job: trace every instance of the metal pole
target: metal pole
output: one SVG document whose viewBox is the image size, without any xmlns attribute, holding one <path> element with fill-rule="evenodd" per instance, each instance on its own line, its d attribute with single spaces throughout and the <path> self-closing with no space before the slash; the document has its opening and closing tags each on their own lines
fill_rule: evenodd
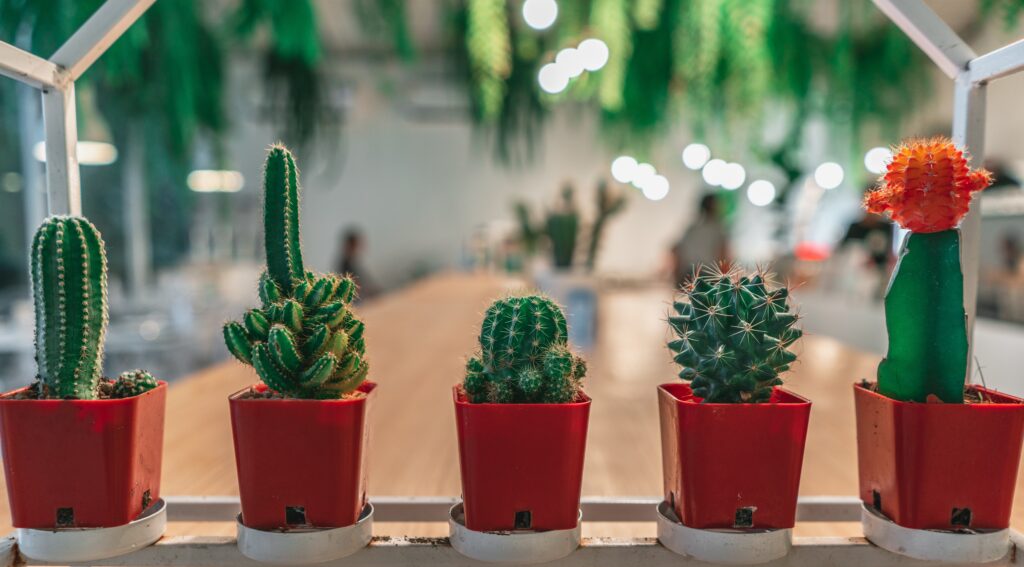
<svg viewBox="0 0 1024 567">
<path fill-rule="evenodd" d="M 43 117 L 46 136 L 46 166 L 48 209 L 50 214 L 57 215 L 63 214 L 81 216 L 80 174 L 77 153 L 77 128 L 74 84 L 70 82 L 60 89 L 49 88 L 42 90 Z"/>
<path fill-rule="evenodd" d="M 986 105 L 986 84 L 972 84 L 969 71 L 965 71 L 958 76 L 955 83 L 952 140 L 959 147 L 968 149 L 971 163 L 974 167 L 980 167 L 984 158 L 985 125 Z M 980 249 L 981 217 L 980 206 L 974 206 L 962 222 L 962 259 L 961 263 L 964 277 L 964 305 L 967 316 L 969 352 L 968 361 L 973 360 L 973 333 L 976 316 L 978 285 L 980 265 L 979 261 Z M 968 384 L 971 377 L 973 365 L 968 363 Z"/>
<path fill-rule="evenodd" d="M 127 288 L 130 295 L 136 296 L 144 289 L 150 280 L 151 266 L 151 242 L 146 180 L 144 173 L 144 157 L 145 147 L 140 125 L 135 123 L 127 125 L 127 144 L 124 150 L 125 159 L 123 168 L 124 182 L 124 210 L 126 231 L 127 259 Z"/>
</svg>

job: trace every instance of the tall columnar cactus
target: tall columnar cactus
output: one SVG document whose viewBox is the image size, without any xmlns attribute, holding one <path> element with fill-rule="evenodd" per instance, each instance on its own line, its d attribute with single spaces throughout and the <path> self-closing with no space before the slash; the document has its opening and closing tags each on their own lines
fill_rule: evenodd
<svg viewBox="0 0 1024 567">
<path fill-rule="evenodd" d="M 486 312 L 479 339 L 480 353 L 468 360 L 464 388 L 470 402 L 477 403 L 568 403 L 577 399 L 586 370 L 585 361 L 569 350 L 566 320 L 561 308 L 549 299 L 539 296 L 508 297 L 494 302 Z"/>
<path fill-rule="evenodd" d="M 788 290 L 784 287 L 770 289 L 762 272 L 746 275 L 734 269 L 727 271 L 699 271 L 683 288 L 683 300 L 674 302 L 675 315 L 668 320 L 676 336 L 669 344 L 675 361 L 683 367 L 679 377 L 691 383 L 694 394 L 708 403 L 760 403 L 770 400 L 773 387 L 782 384 L 779 375 L 788 370 L 796 355 L 787 348 L 803 334 L 795 325 L 797 318 L 788 305 Z"/>
<path fill-rule="evenodd" d="M 98 230 L 87 219 L 71 216 L 56 216 L 46 219 L 36 232 L 32 246 L 31 273 L 36 323 L 35 340 L 38 382 L 34 390 L 39 397 L 92 400 L 100 397 L 102 374 L 102 356 L 108 316 L 107 303 L 107 262 L 104 242 Z M 111 393 L 112 397 L 128 397 L 140 394 L 157 386 L 156 380 L 142 370 L 124 374 L 115 382 Z"/>
<path fill-rule="evenodd" d="M 948 403 L 963 403 L 964 388 L 969 373 L 967 323 L 964 305 L 961 239 L 958 225 L 968 211 L 974 193 L 991 184 L 990 174 L 983 170 L 970 170 L 963 152 L 945 138 L 928 140 L 911 140 L 897 148 L 878 188 L 866 196 L 865 205 L 870 212 L 878 214 L 888 213 L 895 221 L 911 232 L 902 245 L 899 262 L 893 274 L 885 299 L 886 322 L 889 339 L 888 353 L 878 368 L 878 386 L 881 393 L 896 400 L 926 402 L 933 397 Z"/>
<path fill-rule="evenodd" d="M 107 263 L 104 243 L 98 231 L 88 220 L 79 217 L 55 216 L 47 219 L 37 231 L 33 240 L 31 266 L 36 320 L 35 343 L 39 379 L 50 398 L 96 399 L 102 373 L 101 360 L 108 317 L 107 302 Z"/>
<path fill-rule="evenodd" d="M 350 305 L 356 294 L 356 287 L 351 278 L 304 271 L 299 237 L 298 174 L 292 155 L 282 146 L 271 147 L 266 163 L 264 211 L 267 271 L 260 279 L 259 290 L 261 308 L 248 310 L 241 322 L 229 322 L 224 327 L 224 338 L 229 351 L 241 362 L 253 366 L 263 382 L 271 389 L 287 397 L 321 399 L 339 398 L 355 390 L 366 378 L 369 368 L 365 355 L 364 324 L 351 312 Z"/>
</svg>

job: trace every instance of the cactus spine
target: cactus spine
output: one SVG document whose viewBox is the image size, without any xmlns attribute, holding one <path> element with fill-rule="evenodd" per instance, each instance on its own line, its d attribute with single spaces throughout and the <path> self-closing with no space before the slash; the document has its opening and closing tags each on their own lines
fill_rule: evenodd
<svg viewBox="0 0 1024 567">
<path fill-rule="evenodd" d="M 683 367 L 679 375 L 683 380 L 690 381 L 695 395 L 710 403 L 756 403 L 769 401 L 774 386 L 782 384 L 779 374 L 788 370 L 796 355 L 787 348 L 803 334 L 795 325 L 797 317 L 789 311 L 787 288 L 768 289 L 763 273 L 744 275 L 737 270 L 713 271 L 704 270 L 696 273 L 682 291 L 685 300 L 674 302 L 675 315 L 668 320 L 677 338 L 669 343 L 675 361 Z"/>
<path fill-rule="evenodd" d="M 349 308 L 356 295 L 356 286 L 350 278 L 304 271 L 302 263 L 298 208 L 298 172 L 291 154 L 284 146 L 277 145 L 271 148 L 266 161 L 264 211 L 267 271 L 259 281 L 261 308 L 249 310 L 240 321 L 227 323 L 223 328 L 225 342 L 230 352 L 241 362 L 253 366 L 263 382 L 270 388 L 287 397 L 319 399 L 339 398 L 355 390 L 366 378 L 369 368 L 365 355 L 364 325 Z"/>
<path fill-rule="evenodd" d="M 469 400 L 474 403 L 565 403 L 574 401 L 578 397 L 586 368 L 584 360 L 571 352 L 568 346 L 566 320 L 561 308 L 549 299 L 540 296 L 509 297 L 494 302 L 486 313 L 479 338 L 480 353 L 468 361 L 464 388 Z"/>
<path fill-rule="evenodd" d="M 54 216 L 45 220 L 35 234 L 32 245 L 31 274 L 36 323 L 35 344 L 38 378 L 36 393 L 40 397 L 92 400 L 100 397 L 103 349 L 108 318 L 107 299 L 107 262 L 104 242 L 98 230 L 87 219 L 70 216 Z M 157 383 L 148 373 L 137 371 L 121 376 L 112 397 L 127 397 L 137 395 L 156 387 Z"/>
</svg>

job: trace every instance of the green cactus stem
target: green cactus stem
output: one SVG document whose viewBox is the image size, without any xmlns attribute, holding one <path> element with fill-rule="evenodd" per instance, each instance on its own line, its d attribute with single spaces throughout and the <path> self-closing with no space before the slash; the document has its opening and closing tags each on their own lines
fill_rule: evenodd
<svg viewBox="0 0 1024 567">
<path fill-rule="evenodd" d="M 303 279 L 305 275 L 301 249 L 299 219 L 299 198 L 298 171 L 292 154 L 283 146 L 278 144 L 271 147 L 265 163 L 264 174 L 264 212 L 265 248 L 268 273 L 271 279 L 285 295 L 290 293 L 294 281 Z"/>
<path fill-rule="evenodd" d="M 295 163 L 289 151 L 281 146 L 273 146 L 269 153 L 265 170 L 265 226 L 268 269 L 259 282 L 260 308 L 247 311 L 241 321 L 229 322 L 223 328 L 225 344 L 233 356 L 243 363 L 254 367 L 261 380 L 271 389 L 287 397 L 313 399 L 332 399 L 341 397 L 356 390 L 368 375 L 369 368 L 365 353 L 364 325 L 350 310 L 356 295 L 356 285 L 351 278 L 303 271 L 298 221 L 298 189 Z"/>
<path fill-rule="evenodd" d="M 601 241 L 608 219 L 622 211 L 626 204 L 626 198 L 623 194 L 611 192 L 606 181 L 602 180 L 597 186 L 596 197 L 597 214 L 591 229 L 586 260 L 587 270 L 594 271 Z"/>
<path fill-rule="evenodd" d="M 769 401 L 774 386 L 783 384 L 778 375 L 788 370 L 797 356 L 787 348 L 801 336 L 801 331 L 795 327 L 797 316 L 791 312 L 788 303 L 788 290 L 784 287 L 770 289 L 762 272 L 746 275 L 736 270 L 700 270 L 682 290 L 683 298 L 672 305 L 676 314 L 668 319 L 676 338 L 668 344 L 676 362 L 682 366 L 679 377 L 691 383 L 694 394 L 708 403 L 757 403 Z"/>
<path fill-rule="evenodd" d="M 578 398 L 586 368 L 584 360 L 570 351 L 567 339 L 568 335 L 565 317 L 560 307 L 549 299 L 540 296 L 509 297 L 494 302 L 486 313 L 479 338 L 480 353 L 467 361 L 467 373 L 463 385 L 469 402 L 477 403 L 568 403 Z"/>
<path fill-rule="evenodd" d="M 108 318 L 107 303 L 107 263 L 104 243 L 98 231 L 88 220 L 79 217 L 55 216 L 47 219 L 36 232 L 32 246 L 31 270 L 36 321 L 35 344 L 39 378 L 48 396 L 58 398 L 96 399 L 102 371 L 101 364 L 104 340 Z"/>
<path fill-rule="evenodd" d="M 557 209 L 549 213 L 546 220 L 547 235 L 551 245 L 554 267 L 562 269 L 568 269 L 572 267 L 576 248 L 579 223 L 579 214 L 573 199 L 573 188 L 567 185 L 562 190 L 561 203 Z"/>
<path fill-rule="evenodd" d="M 903 246 L 885 298 L 886 323 L 889 339 L 888 352 L 878 369 L 878 385 L 880 393 L 896 400 L 926 402 L 932 394 L 945 403 L 963 403 L 963 394 L 968 372 L 968 346 L 966 314 L 964 309 L 960 235 L 959 228 L 931 233 L 910 233 Z"/>
</svg>

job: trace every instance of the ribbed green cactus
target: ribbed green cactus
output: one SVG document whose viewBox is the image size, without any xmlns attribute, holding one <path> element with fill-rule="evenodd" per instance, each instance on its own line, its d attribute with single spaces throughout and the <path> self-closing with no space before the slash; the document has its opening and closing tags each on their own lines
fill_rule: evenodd
<svg viewBox="0 0 1024 567">
<path fill-rule="evenodd" d="M 45 220 L 34 236 L 32 247 L 31 271 L 36 323 L 35 340 L 38 382 L 34 390 L 39 397 L 91 400 L 100 397 L 103 346 L 108 318 L 107 299 L 107 262 L 104 242 L 97 229 L 86 218 L 55 215 Z M 115 389 L 113 397 L 129 397 L 156 387 L 156 381 L 146 374 L 149 379 L 135 383 L 134 375 L 122 376 L 120 390 Z"/>
<path fill-rule="evenodd" d="M 684 300 L 673 303 L 676 315 L 669 318 L 670 325 L 677 337 L 668 344 L 675 361 L 683 367 L 679 378 L 690 381 L 695 395 L 710 403 L 758 403 L 770 400 L 773 387 L 782 383 L 779 374 L 788 370 L 796 355 L 787 348 L 803 334 L 795 325 L 798 316 L 790 312 L 788 301 L 788 290 L 784 287 L 769 290 L 764 273 L 744 274 L 734 269 L 698 272 L 683 289 Z"/>
<path fill-rule="evenodd" d="M 584 360 L 571 352 L 568 346 L 566 320 L 561 308 L 549 299 L 539 296 L 509 297 L 495 302 L 486 312 L 479 339 L 481 353 L 468 361 L 464 388 L 470 402 L 477 403 L 568 403 L 578 398 L 586 367 Z"/>
<path fill-rule="evenodd" d="M 224 338 L 229 351 L 241 362 L 253 366 L 263 382 L 270 388 L 287 397 L 319 399 L 339 398 L 355 390 L 366 378 L 369 367 L 365 357 L 364 324 L 349 310 L 356 293 L 356 286 L 350 278 L 304 271 L 302 264 L 301 245 L 299 238 L 298 174 L 292 154 L 281 145 L 271 147 L 266 163 L 264 211 L 267 272 L 260 278 L 259 291 L 262 307 L 248 311 L 241 322 L 229 322 L 224 327 Z"/>
</svg>

